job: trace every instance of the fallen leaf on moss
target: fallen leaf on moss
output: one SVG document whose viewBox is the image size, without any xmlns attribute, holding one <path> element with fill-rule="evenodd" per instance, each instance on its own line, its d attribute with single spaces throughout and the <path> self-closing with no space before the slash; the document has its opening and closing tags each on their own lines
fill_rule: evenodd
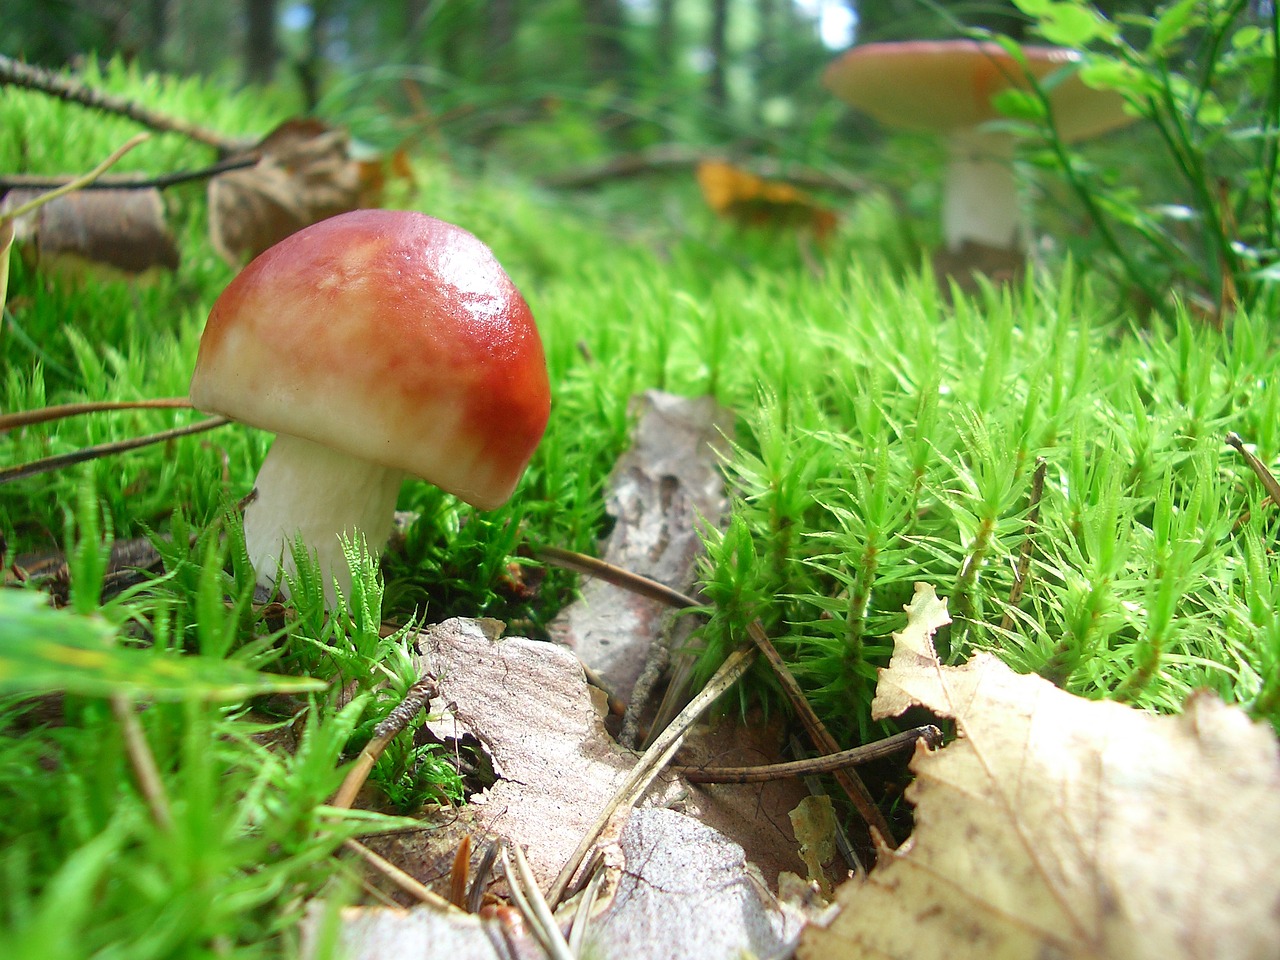
<svg viewBox="0 0 1280 960">
<path fill-rule="evenodd" d="M 918 586 L 889 668 L 882 670 L 873 712 L 880 719 L 917 705 L 956 721 L 957 741 L 933 754 L 919 748 L 912 764 L 917 776 L 906 796 L 916 807 L 916 833 L 901 849 L 881 852 L 881 865 L 864 881 L 851 881 L 838 891 L 839 914 L 827 927 L 810 926 L 797 953 L 800 960 L 878 957 L 947 958 L 1104 957 L 1173 960 L 1185 957 L 1272 958 L 1280 955 L 1280 758 L 1274 733 L 1206 692 L 1192 696 L 1181 716 L 1153 716 L 1113 702 L 1093 702 L 1069 695 L 1038 677 L 1017 675 L 993 657 L 980 653 L 960 668 L 941 665 L 933 648 L 932 632 L 949 621 L 945 605 L 926 584 Z"/>
<path fill-rule="evenodd" d="M 819 204 L 808 194 L 783 181 L 767 180 L 720 160 L 707 160 L 698 164 L 696 176 L 706 202 L 716 213 L 745 226 L 768 226 L 801 227 L 812 229 L 819 240 L 823 240 L 836 224 L 836 213 Z"/>
<path fill-rule="evenodd" d="M 292 119 L 281 124 L 259 143 L 253 152 L 260 158 L 254 166 L 222 173 L 210 180 L 208 188 L 210 238 L 215 249 L 228 262 L 237 267 L 291 234 L 315 222 L 367 205 L 373 199 L 368 193 L 376 188 L 370 169 L 351 157 L 347 132 L 312 119 Z"/>
</svg>

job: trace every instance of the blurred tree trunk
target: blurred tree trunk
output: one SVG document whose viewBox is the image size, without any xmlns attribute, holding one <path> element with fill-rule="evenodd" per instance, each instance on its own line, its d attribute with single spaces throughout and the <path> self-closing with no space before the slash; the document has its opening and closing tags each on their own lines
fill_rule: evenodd
<svg viewBox="0 0 1280 960">
<path fill-rule="evenodd" d="M 310 4 L 311 20 L 307 29 L 307 45 L 302 57 L 296 61 L 295 68 L 306 112 L 312 112 L 319 102 L 325 58 L 324 53 L 327 42 L 327 29 L 335 4 L 335 0 L 315 0 Z"/>
<path fill-rule="evenodd" d="M 672 75 L 675 66 L 676 40 L 676 0 L 657 0 L 654 61 L 661 77 L 667 79 Z"/>
<path fill-rule="evenodd" d="M 581 0 L 585 31 L 587 66 L 593 83 L 612 81 L 625 85 L 629 74 L 629 60 L 622 37 L 625 23 L 622 9 L 619 0 Z"/>
<path fill-rule="evenodd" d="M 487 66 L 487 79 L 500 84 L 513 82 L 516 78 L 514 42 L 518 24 L 518 13 L 516 0 L 489 0 L 486 26 L 485 47 Z"/>
<path fill-rule="evenodd" d="M 147 39 L 146 46 L 149 53 L 150 64 L 153 69 L 164 70 L 166 57 L 164 47 L 168 37 L 168 0 L 149 0 L 146 8 L 147 16 Z"/>
<path fill-rule="evenodd" d="M 708 81 L 708 94 L 711 104 L 716 108 L 721 110 L 727 106 L 726 64 L 727 42 L 728 0 L 712 0 L 712 16 L 708 41 L 708 48 L 710 60 L 710 71 Z"/>
<path fill-rule="evenodd" d="M 244 52 L 244 74 L 247 82 L 264 84 L 271 81 L 280 51 L 276 41 L 277 0 L 245 0 L 246 30 Z"/>
<path fill-rule="evenodd" d="M 757 119 L 761 118 L 766 99 L 778 93 L 775 68 L 778 57 L 778 41 L 780 25 L 778 14 L 777 0 L 757 0 L 758 36 L 754 52 L 754 69 L 756 85 L 756 94 L 754 98 Z"/>
</svg>

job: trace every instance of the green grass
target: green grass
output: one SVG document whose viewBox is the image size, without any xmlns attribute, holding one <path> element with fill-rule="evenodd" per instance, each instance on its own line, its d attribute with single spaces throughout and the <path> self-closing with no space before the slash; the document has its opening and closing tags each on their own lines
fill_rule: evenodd
<svg viewBox="0 0 1280 960">
<path fill-rule="evenodd" d="M 1013 288 L 947 295 L 916 269 L 891 205 L 875 195 L 859 199 L 813 270 L 791 236 L 739 235 L 700 209 L 692 185 L 672 178 L 584 198 L 550 194 L 501 171 L 473 182 L 422 156 L 419 193 L 393 199 L 465 226 L 490 244 L 531 303 L 544 337 L 553 388 L 552 423 L 514 499 L 483 515 L 422 483 L 406 483 L 399 506 L 417 515 L 378 573 L 357 550 L 351 603 L 326 619 L 319 586 L 304 569 L 288 619 L 257 608 L 231 505 L 247 492 L 270 437 L 238 426 L 0 487 L 0 529 L 12 554 L 68 546 L 73 610 L 126 649 L 234 661 L 237 667 L 331 680 L 328 691 L 291 701 L 149 700 L 139 715 L 175 814 L 172 830 L 158 826 L 134 785 L 120 729 L 103 700 L 74 694 L 53 705 L 12 695 L 0 702 L 0 903 L 0 954 L 11 957 L 292 953 L 294 921 L 308 895 L 353 896 L 349 875 L 332 855 L 340 838 L 391 822 L 331 818 L 323 808 L 349 759 L 413 679 L 406 632 L 380 636 L 380 622 L 463 615 L 501 616 L 536 637 L 575 588 L 569 575 L 553 570 L 533 600 L 504 586 L 504 572 L 526 540 L 591 551 L 605 524 L 601 490 L 628 437 L 628 398 L 649 387 L 716 398 L 735 412 L 738 429 L 724 470 L 733 492 L 731 523 L 710 539 L 704 586 L 713 614 L 697 636 L 708 670 L 756 616 L 764 621 L 824 719 L 845 743 L 875 735 L 868 703 L 914 581 L 927 580 L 949 599 L 955 623 L 940 641 L 953 661 L 982 648 L 1079 693 L 1175 712 L 1191 689 L 1207 686 L 1280 726 L 1280 591 L 1271 553 L 1277 513 L 1223 436 L 1234 429 L 1270 464 L 1280 457 L 1280 354 L 1269 318 L 1240 315 L 1221 333 L 1187 320 L 1138 324 L 1097 279 L 1067 263 Z M 5 407 L 184 394 L 206 310 L 232 273 L 206 243 L 200 190 L 172 195 L 184 264 L 152 287 L 50 280 L 16 263 L 0 343 Z M 26 94 L 5 93 L 0 124 L 21 118 L 24 153 L 0 155 L 0 168 L 47 172 L 87 169 L 131 132 Z M 190 416 L 159 410 L 89 416 L 25 429 L 0 441 L 4 464 L 163 428 Z M 269 128 L 271 103 L 191 83 L 158 83 L 108 70 L 118 87 L 232 133 Z M 168 572 L 99 605 L 100 534 L 155 537 Z M 457 789 L 404 738 L 377 773 L 393 813 Z M 162 137 L 137 168 L 198 165 L 207 154 Z M 1025 597 L 1009 609 L 1014 566 L 1029 535 L 1034 547 Z M 1040 457 L 1047 475 L 1037 526 L 1027 529 L 1031 476 Z M 264 746 L 269 729 L 298 737 L 291 749 Z M 762 673 L 746 691 L 771 701 L 773 688 Z M 359 696 L 343 706 L 337 692 L 350 685 Z"/>
</svg>

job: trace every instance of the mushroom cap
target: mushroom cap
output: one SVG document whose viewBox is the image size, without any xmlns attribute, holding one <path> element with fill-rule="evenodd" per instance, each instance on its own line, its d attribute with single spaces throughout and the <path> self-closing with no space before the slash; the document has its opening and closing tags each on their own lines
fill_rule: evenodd
<svg viewBox="0 0 1280 960">
<path fill-rule="evenodd" d="M 227 287 L 213 306 L 201 342 L 189 393 L 194 406 L 270 431 L 302 437 L 366 460 L 422 477 L 482 509 L 492 509 L 508 499 L 543 434 L 549 416 L 550 392 L 542 344 L 528 305 L 486 245 L 462 228 L 413 211 L 358 210 L 321 221 L 286 238 L 254 259 Z"/>
<path fill-rule="evenodd" d="M 1027 69 L 997 43 L 960 40 L 871 43 L 854 47 L 826 67 L 823 83 L 838 97 L 890 127 L 947 134 L 1002 117 L 992 104 L 992 96 L 1006 89 L 1029 89 L 1026 72 L 1039 80 L 1063 66 L 1080 61 L 1080 53 L 1062 47 L 1022 46 Z M 1056 128 L 1063 140 L 1085 139 L 1134 121 L 1124 110 L 1124 99 L 1118 92 L 1089 88 L 1074 72 L 1048 92 Z"/>
</svg>

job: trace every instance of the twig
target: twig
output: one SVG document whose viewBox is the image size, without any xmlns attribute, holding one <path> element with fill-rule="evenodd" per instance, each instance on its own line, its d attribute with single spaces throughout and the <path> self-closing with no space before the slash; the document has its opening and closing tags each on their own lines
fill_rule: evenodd
<svg viewBox="0 0 1280 960">
<path fill-rule="evenodd" d="M 545 187 L 570 189 L 593 187 L 606 181 L 693 167 L 704 160 L 723 159 L 723 154 L 677 144 L 667 144 L 612 157 L 600 162 L 544 176 L 539 181 Z M 851 175 L 833 174 L 803 167 L 784 165 L 765 158 L 754 158 L 741 164 L 761 177 L 784 179 L 798 186 L 854 194 L 865 191 L 867 182 Z"/>
<path fill-rule="evenodd" d="M 694 783 L 722 783 L 745 784 L 831 772 L 842 767 L 870 762 L 911 747 L 920 739 L 933 747 L 941 742 L 942 732 L 934 725 L 922 725 L 877 741 L 830 755 L 780 763 L 737 767 L 690 766 L 673 766 L 668 769 Z"/>
<path fill-rule="evenodd" d="M 125 117 L 156 131 L 177 133 L 196 141 L 229 153 L 243 150 L 253 146 L 252 142 L 229 137 L 174 117 L 167 116 L 121 97 L 96 90 L 80 82 L 45 69 L 0 55 L 0 85 L 7 84 L 48 94 L 60 99 Z"/>
<path fill-rule="evenodd" d="M 417 681 L 409 688 L 401 702 L 375 728 L 373 736 L 361 751 L 346 775 L 330 806 L 339 809 L 350 809 L 359 791 L 363 786 L 379 756 L 383 753 L 387 745 L 406 727 L 409 722 L 436 694 L 438 689 L 434 677 L 428 676 Z"/>
<path fill-rule="evenodd" d="M 1268 468 L 1257 456 L 1247 449 L 1244 442 L 1240 436 L 1234 432 L 1228 432 L 1226 442 L 1240 453 L 1262 484 L 1273 504 L 1280 505 L 1280 484 Z"/>
<path fill-rule="evenodd" d="M 0 216 L 0 221 L 14 221 L 42 205 L 61 196 L 84 188 L 96 181 L 101 175 L 134 148 L 149 139 L 149 134 L 139 133 L 127 141 L 88 173 L 70 180 L 49 192 L 37 196 Z M 0 63 L 6 59 L 0 54 Z"/>
<path fill-rule="evenodd" d="M 574 551 L 547 545 L 541 545 L 532 548 L 536 557 L 559 567 L 596 578 L 661 603 L 680 609 L 702 606 L 699 601 L 669 586 L 596 558 Z"/>
<path fill-rule="evenodd" d="M 192 181 L 208 179 L 223 173 L 253 166 L 260 161 L 257 155 L 235 157 L 199 168 L 158 175 L 131 174 L 100 178 L 94 182 L 83 186 L 82 190 L 107 190 L 162 189 Z M 65 185 L 73 178 L 61 176 L 21 175 L 13 174 L 0 177 L 0 193 L 16 189 L 54 189 Z"/>
<path fill-rule="evenodd" d="M 755 659 L 756 652 L 750 648 L 731 653 L 698 695 L 693 698 L 644 753 L 599 815 L 596 822 L 584 835 L 574 852 L 559 873 L 547 898 L 553 904 L 558 904 L 587 852 L 595 843 L 600 833 L 617 810 L 634 802 L 648 787 L 682 744 L 684 735 L 701 714 L 707 709 L 747 671 Z"/>
<path fill-rule="evenodd" d="M 474 872 L 465 905 L 467 912 L 473 914 L 478 913 L 481 908 L 487 884 L 499 851 L 500 841 L 490 840 L 487 844 Z"/>
<path fill-rule="evenodd" d="M 548 955 L 554 960 L 576 960 L 554 916 L 546 898 L 543 897 L 521 848 L 516 844 L 502 844 L 501 860 L 512 899 Z"/>
<path fill-rule="evenodd" d="M 153 819 L 163 832 L 171 832 L 173 828 L 172 812 L 155 759 L 136 714 L 133 703 L 124 695 L 115 694 L 110 697 L 113 712 L 121 728 L 129 761 L 139 788 L 151 811 Z"/>
<path fill-rule="evenodd" d="M 841 752 L 840 746 L 813 710 L 794 677 L 765 632 L 760 621 L 756 620 L 748 626 L 748 634 L 775 672 L 789 701 L 805 729 L 813 746 L 821 754 L 833 754 Z M 890 826 L 876 805 L 865 785 L 855 773 L 847 769 L 836 769 L 832 775 L 849 797 L 868 828 L 879 833 L 884 842 L 892 846 L 896 845 Z"/>
<path fill-rule="evenodd" d="M 1041 500 L 1043 495 L 1047 465 L 1045 457 L 1037 457 L 1028 499 L 1029 507 L 1027 523 L 1024 532 L 1024 537 L 1015 571 L 1014 580 L 1000 627 L 1001 631 L 1010 631 L 1013 625 L 1013 610 L 1016 609 L 1025 591 L 1026 582 L 1035 546 L 1034 537 L 1037 531 Z"/>
<path fill-rule="evenodd" d="M 402 889 L 427 904 L 450 913 L 456 913 L 460 909 L 445 898 L 437 894 L 410 875 L 354 839 L 348 839 L 343 842 L 343 846 L 360 855 L 371 865 Z"/>
<path fill-rule="evenodd" d="M 190 425 L 126 440 L 96 445 L 67 453 L 0 469 L 0 484 L 52 471 L 81 462 L 128 451 L 142 447 L 210 430 L 231 422 L 229 418 L 219 416 L 205 419 Z"/>
<path fill-rule="evenodd" d="M 0 432 L 6 431 L 20 427 L 91 413 L 130 409 L 192 409 L 190 399 L 183 397 L 126 401 L 103 401 L 70 403 L 48 406 L 32 410 L 22 411 L 0 416 Z"/>
<path fill-rule="evenodd" d="M 664 585 L 617 567 L 576 552 L 553 547 L 543 546 L 535 548 L 535 554 L 557 565 L 601 578 L 678 608 L 686 608 L 697 605 L 693 599 Z M 776 674 L 792 708 L 801 721 L 815 748 L 822 754 L 841 753 L 841 748 L 813 710 L 796 680 L 757 620 L 748 626 L 748 634 Z M 869 792 L 857 775 L 845 769 L 837 769 L 834 776 L 868 826 L 878 831 L 887 844 L 896 845 L 889 824 L 876 806 Z"/>
</svg>

